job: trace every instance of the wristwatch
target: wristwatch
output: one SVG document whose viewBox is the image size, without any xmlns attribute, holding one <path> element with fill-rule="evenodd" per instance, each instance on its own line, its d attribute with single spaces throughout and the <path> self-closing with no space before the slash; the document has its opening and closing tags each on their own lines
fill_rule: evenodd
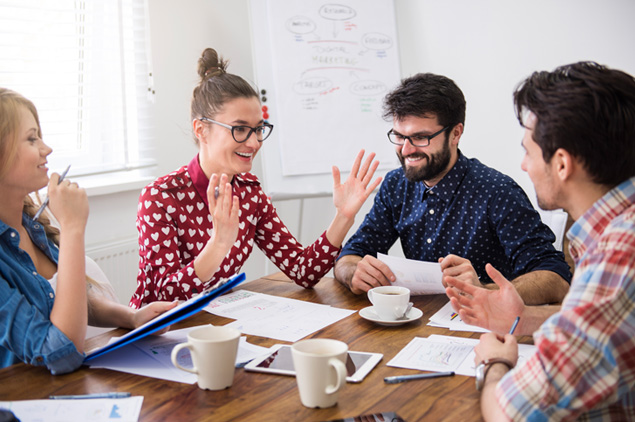
<svg viewBox="0 0 635 422">
<path fill-rule="evenodd" d="M 476 366 L 476 388 L 480 391 L 483 387 L 487 373 L 493 364 L 501 363 L 507 366 L 510 371 L 514 366 L 511 361 L 503 358 L 491 358 L 483 361 Z"/>
</svg>

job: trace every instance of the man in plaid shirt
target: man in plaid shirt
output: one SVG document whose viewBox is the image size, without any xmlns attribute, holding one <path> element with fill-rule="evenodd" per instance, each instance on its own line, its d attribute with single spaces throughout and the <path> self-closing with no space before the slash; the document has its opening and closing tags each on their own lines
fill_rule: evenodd
<svg viewBox="0 0 635 422">
<path fill-rule="evenodd" d="M 514 98 L 518 119 L 526 130 L 522 143 L 525 150 L 522 166 L 534 183 L 539 205 L 544 209 L 564 208 L 576 221 L 567 234 L 576 268 L 570 289 L 561 306 L 531 307 L 524 304 L 511 284 L 490 265 L 486 270 L 499 287 L 497 291 L 488 291 L 448 277 L 448 294 L 455 309 L 466 323 L 479 325 L 494 332 L 483 335 L 476 349 L 477 385 L 482 388 L 481 407 L 485 420 L 522 420 L 541 421 L 564 420 L 635 420 L 635 80 L 631 75 L 593 63 L 585 62 L 563 66 L 551 72 L 535 72 L 517 88 Z M 518 348 L 514 335 L 506 334 L 517 315 L 521 317 L 515 334 L 532 335 L 538 352 L 517 366 Z"/>
</svg>

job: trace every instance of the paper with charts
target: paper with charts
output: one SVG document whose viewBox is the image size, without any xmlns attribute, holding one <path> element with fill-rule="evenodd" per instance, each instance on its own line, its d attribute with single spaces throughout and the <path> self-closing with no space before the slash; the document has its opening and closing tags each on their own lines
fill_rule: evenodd
<svg viewBox="0 0 635 422">
<path fill-rule="evenodd" d="M 429 326 L 445 328 L 454 331 L 458 331 L 481 332 L 483 333 L 491 331 L 475 325 L 470 325 L 462 321 L 459 315 L 453 309 L 450 302 L 447 302 L 441 309 L 431 316 L 427 325 Z"/>
<path fill-rule="evenodd" d="M 237 328 L 244 334 L 253 335 L 291 342 L 295 342 L 356 312 L 355 310 L 342 309 L 322 304 L 253 292 L 245 290 L 238 290 L 215 299 L 204 309 L 213 314 L 237 320 L 226 326 Z"/>
<path fill-rule="evenodd" d="M 171 381 L 192 384 L 196 382 L 197 375 L 177 369 L 171 362 L 171 353 L 174 346 L 180 343 L 187 342 L 187 333 L 201 326 L 196 326 L 168 332 L 159 336 L 149 336 L 91 360 L 87 363 L 92 368 L 102 368 L 149 377 Z M 270 349 L 248 343 L 243 335 L 240 340 L 235 365 L 240 366 L 256 357 L 265 353 Z M 192 367 L 191 355 L 188 349 L 182 349 L 176 358 L 182 367 Z"/>
<path fill-rule="evenodd" d="M 442 271 L 439 263 L 419 261 L 405 258 L 390 256 L 384 254 L 378 253 L 377 258 L 389 267 L 396 277 L 396 281 L 392 285 L 402 286 L 408 288 L 412 295 L 445 294 L 445 288 L 442 283 Z"/>
<path fill-rule="evenodd" d="M 393 359 L 388 362 L 387 366 L 426 371 L 440 372 L 453 371 L 458 375 L 475 376 L 475 355 L 474 348 L 478 343 L 479 339 L 437 335 L 431 335 L 427 338 L 416 337 L 397 354 Z M 519 344 L 519 352 L 518 365 L 530 357 L 536 350 L 535 345 Z"/>
<path fill-rule="evenodd" d="M 25 400 L 5 402 L 0 400 L 0 407 L 11 410 L 20 421 L 76 422 L 99 422 L 103 421 L 138 422 L 143 400 L 143 396 L 134 396 L 129 398 L 111 399 L 87 399 L 75 400 L 71 399 L 49 400 Z"/>
</svg>

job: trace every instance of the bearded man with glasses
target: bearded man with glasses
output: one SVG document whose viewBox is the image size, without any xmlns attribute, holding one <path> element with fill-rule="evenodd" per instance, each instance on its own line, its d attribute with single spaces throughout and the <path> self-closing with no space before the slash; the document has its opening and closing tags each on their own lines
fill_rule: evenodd
<svg viewBox="0 0 635 422">
<path fill-rule="evenodd" d="M 402 167 L 387 174 L 375 198 L 374 205 L 357 231 L 344 246 L 334 270 L 335 277 L 357 295 L 379 285 L 390 285 L 396 277 L 386 264 L 377 259 L 377 253 L 386 253 L 399 238 L 406 259 L 440 262 L 444 277 L 452 276 L 483 288 L 497 288 L 484 269 L 489 262 L 512 281 L 526 304 L 539 304 L 561 302 L 568 290 L 571 274 L 563 253 L 552 247 L 556 237 L 542 221 L 523 190 L 509 177 L 484 165 L 476 159 L 465 157 L 457 147 L 464 130 L 466 102 L 462 92 L 450 78 L 426 72 L 407 78 L 384 101 L 385 118 L 393 119 L 393 127 L 388 133 L 388 140 L 393 144 Z"/>
</svg>

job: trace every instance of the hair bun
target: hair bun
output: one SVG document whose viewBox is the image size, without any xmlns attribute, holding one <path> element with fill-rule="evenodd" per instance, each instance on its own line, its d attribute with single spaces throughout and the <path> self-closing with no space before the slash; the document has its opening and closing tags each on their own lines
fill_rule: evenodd
<svg viewBox="0 0 635 422">
<path fill-rule="evenodd" d="M 198 61 L 198 73 L 202 81 L 211 78 L 215 76 L 219 76 L 226 73 L 228 62 L 221 57 L 214 49 L 206 47 Z"/>
</svg>

